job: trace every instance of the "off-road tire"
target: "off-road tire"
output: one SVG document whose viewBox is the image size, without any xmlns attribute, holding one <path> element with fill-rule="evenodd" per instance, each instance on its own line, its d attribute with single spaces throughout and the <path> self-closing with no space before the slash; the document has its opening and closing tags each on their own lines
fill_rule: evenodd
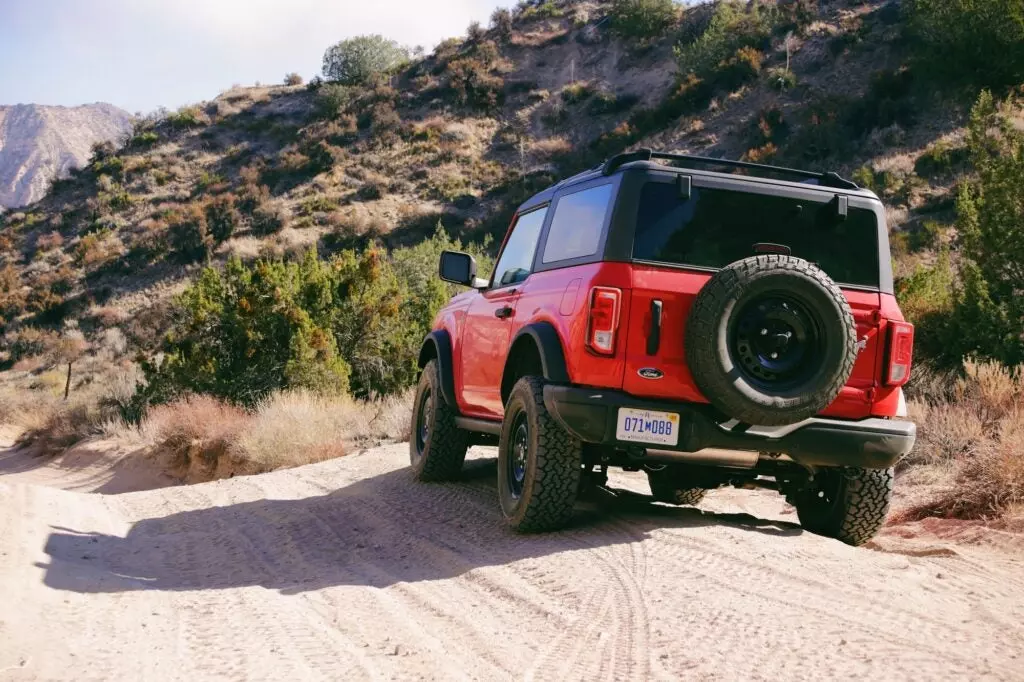
<svg viewBox="0 0 1024 682">
<path fill-rule="evenodd" d="M 837 500 L 827 512 L 813 502 L 818 492 L 813 488 L 803 491 L 793 500 L 801 525 L 810 532 L 839 540 L 850 545 L 859 546 L 871 540 L 884 526 L 890 506 L 894 480 L 894 469 L 872 469 L 849 468 L 834 471 L 838 476 L 838 488 L 833 492 Z"/>
<path fill-rule="evenodd" d="M 582 443 L 572 436 L 548 413 L 543 400 L 544 380 L 532 376 L 519 379 L 513 388 L 506 406 L 499 447 L 498 464 L 498 491 L 501 510 L 508 525 L 517 532 L 528 533 L 551 531 L 564 527 L 571 519 L 582 473 Z M 528 430 L 528 446 L 525 473 L 520 496 L 514 498 L 509 485 L 509 459 L 512 455 L 512 430 L 520 413 L 525 413 L 525 420 Z"/>
<path fill-rule="evenodd" d="M 455 425 L 456 409 L 446 402 L 442 392 L 438 366 L 435 360 L 430 360 L 422 371 L 414 402 L 410 434 L 410 463 L 415 479 L 423 482 L 451 480 L 459 475 L 462 469 L 468 448 L 468 433 Z M 428 435 L 421 448 L 417 436 L 421 406 L 426 394 L 426 399 L 433 400 L 433 408 L 430 415 Z"/>
<path fill-rule="evenodd" d="M 663 471 L 646 471 L 653 499 L 659 502 L 680 506 L 696 506 L 703 500 L 707 491 L 702 488 L 688 488 L 680 489 L 675 481 Z"/>
<path fill-rule="evenodd" d="M 735 262 L 717 272 L 698 294 L 689 316 L 685 338 L 687 362 L 696 384 L 711 404 L 727 415 L 747 424 L 772 426 L 796 423 L 819 413 L 835 399 L 851 375 L 857 356 L 856 328 L 851 309 L 842 291 L 822 270 L 802 259 L 783 255 L 759 255 Z M 818 320 L 818 332 L 821 336 L 822 356 L 817 370 L 798 385 L 774 391 L 750 382 L 730 349 L 732 328 L 745 305 L 756 297 L 776 293 L 796 299 Z"/>
</svg>

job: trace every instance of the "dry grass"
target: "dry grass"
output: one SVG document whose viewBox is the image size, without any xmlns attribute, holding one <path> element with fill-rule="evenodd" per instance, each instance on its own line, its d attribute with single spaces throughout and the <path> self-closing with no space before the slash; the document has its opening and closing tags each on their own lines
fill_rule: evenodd
<svg viewBox="0 0 1024 682">
<path fill-rule="evenodd" d="M 192 482 L 228 477 L 238 474 L 255 474 L 322 461 L 385 442 L 407 440 L 410 416 L 411 394 L 370 402 L 343 397 L 328 397 L 306 392 L 283 392 L 268 397 L 251 413 L 208 396 L 195 396 L 153 408 L 139 426 L 133 427 L 116 420 L 105 424 L 103 435 L 159 457 L 176 476 Z"/>
<path fill-rule="evenodd" d="M 917 398 L 910 402 L 911 416 L 919 426 L 918 443 L 901 466 L 915 482 L 927 484 L 932 491 L 923 499 L 909 506 L 900 516 L 903 520 L 935 516 L 966 519 L 991 519 L 1000 517 L 1024 504 L 1024 378 L 1019 369 L 1009 370 L 995 363 L 967 362 L 963 376 L 955 378 L 921 371 L 923 375 L 915 381 Z"/>
</svg>

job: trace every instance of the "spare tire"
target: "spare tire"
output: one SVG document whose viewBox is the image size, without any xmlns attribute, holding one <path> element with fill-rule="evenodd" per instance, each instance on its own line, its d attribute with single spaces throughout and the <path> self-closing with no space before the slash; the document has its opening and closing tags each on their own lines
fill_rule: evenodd
<svg viewBox="0 0 1024 682">
<path fill-rule="evenodd" d="M 802 259 L 783 255 L 760 255 L 738 261 L 718 271 L 700 291 L 689 316 L 685 337 L 687 361 L 695 382 L 709 402 L 725 414 L 747 424 L 772 426 L 796 423 L 816 414 L 832 403 L 850 377 L 857 354 L 856 326 L 848 302 L 839 287 L 819 268 Z"/>
</svg>

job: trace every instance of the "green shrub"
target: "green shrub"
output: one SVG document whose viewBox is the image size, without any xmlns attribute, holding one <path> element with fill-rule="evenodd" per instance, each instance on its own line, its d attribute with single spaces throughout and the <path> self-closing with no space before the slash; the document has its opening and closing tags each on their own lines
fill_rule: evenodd
<svg viewBox="0 0 1024 682">
<path fill-rule="evenodd" d="M 166 122 L 171 128 L 179 130 L 189 129 L 199 127 L 206 125 L 209 121 L 198 106 L 187 106 L 167 115 Z"/>
<path fill-rule="evenodd" d="M 511 37 L 513 30 L 513 20 L 511 12 L 508 9 L 499 7 L 492 14 L 490 19 L 492 28 L 499 39 L 506 41 Z"/>
<path fill-rule="evenodd" d="M 492 109 L 502 101 L 504 82 L 502 78 L 491 73 L 491 65 L 475 57 L 464 57 L 452 61 L 447 67 L 448 81 L 449 86 L 459 104 L 470 106 L 481 109 Z"/>
<path fill-rule="evenodd" d="M 582 82 L 578 82 L 565 86 L 561 92 L 561 97 L 566 103 L 573 104 L 578 103 L 588 98 L 594 94 L 594 88 L 590 84 Z"/>
<path fill-rule="evenodd" d="M 941 83 L 951 77 L 960 77 L 982 86 L 999 87 L 1018 84 L 1024 81 L 1024 5 L 1018 0 L 909 0 L 904 3 L 912 33 L 924 47 L 921 62 L 922 68 L 931 69 Z"/>
<path fill-rule="evenodd" d="M 206 220 L 210 235 L 217 244 L 230 238 L 241 225 L 242 217 L 236 206 L 236 197 L 229 193 L 213 198 L 207 202 L 205 208 Z"/>
<path fill-rule="evenodd" d="M 561 18 L 564 14 L 564 10 L 558 6 L 554 0 L 543 0 L 542 2 L 534 3 L 520 3 L 521 9 L 519 13 L 519 18 L 525 21 L 537 19 L 556 18 Z"/>
<path fill-rule="evenodd" d="M 408 50 L 402 47 L 396 42 L 379 35 L 364 35 L 344 40 L 332 46 L 324 54 L 322 71 L 325 78 L 346 85 L 371 85 L 380 82 L 386 74 L 408 61 L 409 55 Z"/>
<path fill-rule="evenodd" d="M 610 11 L 611 25 L 615 32 L 627 38 L 642 39 L 649 39 L 657 37 L 663 34 L 676 23 L 678 15 L 678 9 L 673 0 L 614 0 Z"/>
<path fill-rule="evenodd" d="M 774 7 L 755 2 L 747 5 L 736 0 L 721 0 L 716 6 L 713 16 L 704 31 L 692 42 L 677 46 L 676 55 L 680 70 L 684 74 L 693 74 L 704 77 L 709 76 L 742 47 L 764 48 L 777 24 L 779 16 Z"/>
<path fill-rule="evenodd" d="M 601 89 L 594 94 L 588 107 L 589 111 L 593 114 L 598 115 L 623 112 L 635 106 L 640 100 L 639 96 L 627 93 L 628 94 L 616 95 L 615 93 Z"/>
<path fill-rule="evenodd" d="M 966 146 L 959 146 L 955 147 L 949 143 L 941 140 L 931 145 L 915 162 L 915 172 L 922 177 L 935 177 L 949 174 L 956 168 L 964 165 L 968 158 L 969 154 Z"/>
<path fill-rule="evenodd" d="M 942 251 L 935 266 L 931 267 L 920 266 L 911 276 L 897 282 L 896 291 L 901 309 L 908 321 L 916 326 L 915 341 L 918 355 L 923 358 L 947 357 L 950 347 L 950 319 L 955 301 L 956 274 L 952 268 L 948 252 Z"/>
<path fill-rule="evenodd" d="M 334 118 L 344 113 L 355 99 L 356 90 L 349 86 L 337 83 L 325 83 L 316 90 L 315 103 L 322 116 Z"/>
<path fill-rule="evenodd" d="M 757 78 L 761 71 L 764 55 L 759 51 L 751 47 L 741 47 L 733 56 L 721 63 L 715 74 L 715 84 L 733 92 L 744 84 Z"/>
<path fill-rule="evenodd" d="M 208 259 L 211 254 L 214 244 L 214 240 L 209 230 L 205 213 L 201 205 L 194 203 L 179 210 L 173 211 L 168 217 L 167 221 L 169 229 L 168 234 L 171 248 L 184 262 L 191 262 Z"/>
<path fill-rule="evenodd" d="M 769 83 L 773 88 L 782 91 L 792 90 L 797 85 L 798 81 L 796 74 L 791 70 L 781 67 L 775 67 L 767 70 L 767 78 Z"/>
</svg>

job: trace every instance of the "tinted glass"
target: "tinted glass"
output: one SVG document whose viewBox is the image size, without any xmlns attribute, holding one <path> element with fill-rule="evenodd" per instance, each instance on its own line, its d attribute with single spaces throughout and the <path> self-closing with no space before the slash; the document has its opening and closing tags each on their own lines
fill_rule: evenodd
<svg viewBox="0 0 1024 682">
<path fill-rule="evenodd" d="M 755 254 L 754 245 L 758 243 L 773 243 L 790 247 L 793 255 L 815 263 L 838 283 L 875 287 L 879 285 L 878 236 L 876 216 L 872 211 L 850 207 L 846 220 L 837 220 L 833 209 L 827 204 L 782 197 L 694 187 L 689 200 L 681 199 L 676 184 L 647 183 L 641 193 L 633 251 L 634 258 L 668 263 L 718 268 Z"/>
<path fill-rule="evenodd" d="M 495 270 L 491 286 L 505 286 L 523 281 L 530 273 L 541 229 L 547 209 L 541 209 L 520 216 L 512 230 Z"/>
<path fill-rule="evenodd" d="M 597 251 L 600 243 L 602 231 L 612 198 L 612 185 L 605 184 L 561 197 L 557 202 L 542 258 L 543 263 L 549 263 L 594 255 Z"/>
</svg>

